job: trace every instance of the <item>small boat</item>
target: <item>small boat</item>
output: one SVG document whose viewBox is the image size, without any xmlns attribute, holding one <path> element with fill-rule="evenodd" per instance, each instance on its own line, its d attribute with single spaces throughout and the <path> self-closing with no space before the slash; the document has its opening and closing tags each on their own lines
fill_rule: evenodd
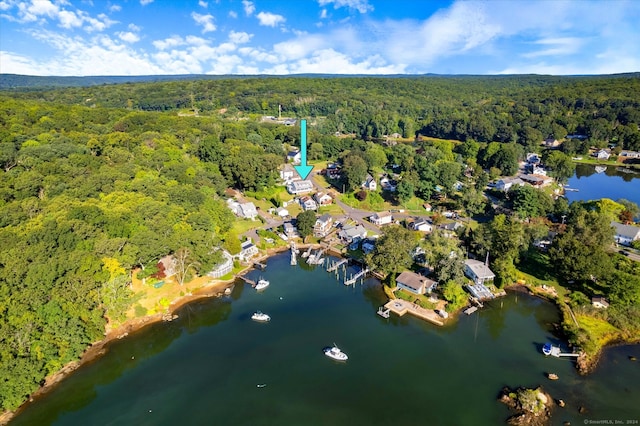
<svg viewBox="0 0 640 426">
<path fill-rule="evenodd" d="M 547 356 L 551 354 L 552 350 L 552 345 L 549 343 L 545 343 L 542 349 L 543 354 Z"/>
<path fill-rule="evenodd" d="M 256 290 L 259 291 L 264 289 L 270 285 L 269 281 L 262 278 L 260 278 L 257 283 L 255 287 Z"/>
<path fill-rule="evenodd" d="M 256 384 L 257 388 L 262 388 L 266 387 L 266 384 L 257 384 L 257 386 Z"/>
<path fill-rule="evenodd" d="M 342 361 L 346 361 L 349 357 L 336 346 L 335 342 L 332 347 L 328 347 L 324 349 L 324 354 L 329 357 L 335 360 Z"/>
<path fill-rule="evenodd" d="M 559 378 L 557 374 L 553 373 L 548 373 L 547 375 L 548 379 L 553 380 L 558 380 L 558 378 Z"/>
<path fill-rule="evenodd" d="M 255 321 L 263 322 L 267 322 L 271 319 L 269 315 L 264 313 L 260 311 L 256 311 L 252 316 L 251 319 Z"/>
<path fill-rule="evenodd" d="M 447 319 L 449 315 L 445 310 L 436 310 L 437 314 L 443 318 L 443 319 Z"/>
</svg>

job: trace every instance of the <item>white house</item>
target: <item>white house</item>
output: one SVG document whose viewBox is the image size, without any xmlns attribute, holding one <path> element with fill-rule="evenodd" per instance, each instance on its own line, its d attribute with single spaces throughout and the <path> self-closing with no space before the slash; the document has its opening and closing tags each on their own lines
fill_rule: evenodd
<svg viewBox="0 0 640 426">
<path fill-rule="evenodd" d="M 512 186 L 517 185 L 523 186 L 524 185 L 524 181 L 522 179 L 518 178 L 509 177 L 505 177 L 505 178 L 500 179 L 496 182 L 495 189 L 501 191 L 505 191 L 503 192 L 509 191 Z"/>
<path fill-rule="evenodd" d="M 366 229 L 362 225 L 359 224 L 355 225 L 351 225 L 343 227 L 338 233 L 338 235 L 344 242 L 349 243 L 363 239 L 366 237 L 367 233 Z"/>
<path fill-rule="evenodd" d="M 280 217 L 283 218 L 290 216 L 290 215 L 289 211 L 285 208 L 284 207 L 280 207 L 275 210 L 275 214 Z"/>
<path fill-rule="evenodd" d="M 288 163 L 281 166 L 280 167 L 279 173 L 282 180 L 286 182 L 300 177 L 299 176 L 291 164 Z"/>
<path fill-rule="evenodd" d="M 366 177 L 365 181 L 363 182 L 361 186 L 365 189 L 371 191 L 375 191 L 377 188 L 377 184 L 374 178 L 369 173 Z"/>
<path fill-rule="evenodd" d="M 233 259 L 231 255 L 227 251 L 223 250 L 222 252 L 224 259 L 221 263 L 215 266 L 207 275 L 213 278 L 219 278 L 233 271 Z"/>
<path fill-rule="evenodd" d="M 484 284 L 485 281 L 493 280 L 495 277 L 495 275 L 484 262 L 472 259 L 465 260 L 464 273 L 467 277 L 471 279 L 477 284 Z"/>
<path fill-rule="evenodd" d="M 418 295 L 429 293 L 431 293 L 438 283 L 423 276 L 410 271 L 403 271 L 396 279 L 397 287 Z"/>
<path fill-rule="evenodd" d="M 296 165 L 297 165 L 301 163 L 301 155 L 300 151 L 296 150 L 291 150 L 287 155 L 287 161 L 288 161 Z"/>
<path fill-rule="evenodd" d="M 285 222 L 283 225 L 284 232 L 286 236 L 291 238 L 299 236 L 297 229 L 291 222 Z"/>
<path fill-rule="evenodd" d="M 241 252 L 237 255 L 239 259 L 246 262 L 256 255 L 258 254 L 258 249 L 253 243 L 251 239 L 248 239 L 241 243 Z"/>
<path fill-rule="evenodd" d="M 317 204 L 322 206 L 323 205 L 328 205 L 332 204 L 333 200 L 333 199 L 328 193 L 322 192 L 317 192 L 313 197 Z"/>
<path fill-rule="evenodd" d="M 385 176 L 385 177 L 381 178 L 380 180 L 380 184 L 382 189 L 390 192 L 395 192 L 397 189 L 397 182 L 394 180 L 392 180 Z"/>
<path fill-rule="evenodd" d="M 331 229 L 333 222 L 333 218 L 329 214 L 324 214 L 317 219 L 314 226 L 313 233 L 315 237 L 323 237 L 327 235 Z"/>
<path fill-rule="evenodd" d="M 254 220 L 255 218 L 258 214 L 257 210 L 255 206 L 252 202 L 246 202 L 248 203 L 243 203 L 239 204 L 239 216 L 245 218 L 249 219 Z"/>
<path fill-rule="evenodd" d="M 597 151 L 592 155 L 598 159 L 603 160 L 607 160 L 609 159 L 611 155 L 610 152 L 604 149 L 601 149 Z"/>
<path fill-rule="evenodd" d="M 592 304 L 592 306 L 599 309 L 605 309 L 609 307 L 609 303 L 606 299 L 606 298 L 599 296 L 595 296 L 591 298 Z"/>
<path fill-rule="evenodd" d="M 308 193 L 313 191 L 313 183 L 309 180 L 296 180 L 287 182 L 287 191 L 291 194 L 296 195 Z"/>
<path fill-rule="evenodd" d="M 316 202 L 312 198 L 308 196 L 304 196 L 299 199 L 300 204 L 303 209 L 303 210 L 307 211 L 308 210 L 317 210 L 318 206 Z"/>
<path fill-rule="evenodd" d="M 622 150 L 619 155 L 620 157 L 629 158 L 640 158 L 640 152 L 635 151 L 623 150 Z"/>
<path fill-rule="evenodd" d="M 432 223 L 425 219 L 420 219 L 413 222 L 410 226 L 412 230 L 423 232 L 432 232 L 433 228 L 433 227 Z"/>
<path fill-rule="evenodd" d="M 374 224 L 378 226 L 381 226 L 387 224 L 391 224 L 393 220 L 392 214 L 389 212 L 378 212 L 380 213 L 376 213 L 369 217 L 370 221 Z"/>
<path fill-rule="evenodd" d="M 629 246 L 634 241 L 640 240 L 640 227 L 635 226 L 631 225 L 626 225 L 618 222 L 612 221 L 611 224 L 615 229 L 615 235 L 614 239 L 616 243 Z"/>
</svg>

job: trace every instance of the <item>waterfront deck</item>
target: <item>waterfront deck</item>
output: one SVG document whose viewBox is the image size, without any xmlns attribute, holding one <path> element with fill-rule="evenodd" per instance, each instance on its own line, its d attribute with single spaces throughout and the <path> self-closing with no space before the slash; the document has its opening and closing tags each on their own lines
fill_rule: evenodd
<svg viewBox="0 0 640 426">
<path fill-rule="evenodd" d="M 395 299 L 388 302 L 384 305 L 384 308 L 400 316 L 402 316 L 408 313 L 443 327 L 444 323 L 439 315 L 433 310 L 423 308 L 412 303 L 401 299 Z"/>
</svg>

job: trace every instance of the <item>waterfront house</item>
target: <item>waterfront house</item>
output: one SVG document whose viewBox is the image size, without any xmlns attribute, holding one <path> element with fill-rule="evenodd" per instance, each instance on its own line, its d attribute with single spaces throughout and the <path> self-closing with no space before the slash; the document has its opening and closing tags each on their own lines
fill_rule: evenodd
<svg viewBox="0 0 640 426">
<path fill-rule="evenodd" d="M 635 151 L 623 150 L 622 150 L 619 155 L 619 157 L 621 157 L 625 159 L 640 159 L 640 152 Z"/>
<path fill-rule="evenodd" d="M 158 278 L 168 278 L 176 274 L 176 258 L 172 255 L 167 255 L 158 260 L 157 266 L 158 272 L 159 273 L 155 274 Z"/>
<path fill-rule="evenodd" d="M 537 174 L 529 174 L 525 175 L 519 175 L 519 179 L 535 187 L 545 187 L 553 182 L 553 178 Z"/>
<path fill-rule="evenodd" d="M 304 211 L 311 210 L 317 210 L 318 206 L 316 202 L 312 198 L 308 196 L 304 196 L 299 199 L 299 202 Z"/>
<path fill-rule="evenodd" d="M 275 214 L 280 217 L 283 218 L 290 216 L 290 215 L 289 211 L 285 208 L 284 207 L 280 207 L 275 210 Z"/>
<path fill-rule="evenodd" d="M 284 232 L 286 236 L 290 238 L 294 238 L 299 236 L 296 226 L 292 225 L 294 224 L 290 222 L 285 222 L 283 225 Z"/>
<path fill-rule="evenodd" d="M 313 183 L 309 180 L 295 180 L 287 182 L 287 190 L 290 194 L 297 195 L 309 193 L 313 191 Z"/>
<path fill-rule="evenodd" d="M 609 307 L 609 303 L 606 299 L 606 298 L 599 296 L 593 296 L 591 300 L 593 308 L 594 307 L 600 309 L 605 309 Z"/>
<path fill-rule="evenodd" d="M 258 254 L 258 249 L 253 243 L 251 239 L 248 239 L 241 243 L 241 252 L 237 255 L 240 260 L 245 261 L 249 261 L 253 257 Z"/>
<path fill-rule="evenodd" d="M 367 175 L 365 181 L 363 182 L 361 186 L 365 189 L 371 191 L 375 191 L 377 188 L 377 184 L 375 180 L 372 175 L 368 174 Z"/>
<path fill-rule="evenodd" d="M 501 191 L 506 192 L 510 190 L 512 186 L 516 185 L 523 186 L 525 181 L 517 177 L 505 177 L 497 181 L 495 185 L 495 189 Z"/>
<path fill-rule="evenodd" d="M 339 232 L 338 235 L 341 240 L 346 243 L 351 243 L 355 241 L 358 241 L 365 238 L 367 234 L 366 229 L 362 225 L 359 224 L 355 225 L 351 225 L 343 227 Z"/>
<path fill-rule="evenodd" d="M 640 240 L 640 227 L 635 226 L 631 225 L 626 225 L 612 220 L 611 224 L 615 229 L 615 235 L 614 239 L 616 243 L 628 246 L 630 246 L 632 242 Z"/>
<path fill-rule="evenodd" d="M 609 151 L 605 149 L 601 149 L 593 153 L 593 156 L 600 160 L 607 160 L 609 159 L 611 155 Z"/>
<path fill-rule="evenodd" d="M 464 273 L 467 277 L 471 279 L 477 284 L 483 284 L 487 281 L 494 280 L 495 275 L 484 262 L 473 259 L 465 259 Z"/>
<path fill-rule="evenodd" d="M 292 180 L 299 177 L 292 165 L 288 163 L 287 163 L 280 166 L 279 174 L 281 179 L 286 182 Z"/>
<path fill-rule="evenodd" d="M 222 251 L 223 257 L 223 261 L 217 265 L 208 273 L 206 275 L 213 278 L 219 278 L 223 276 L 232 272 L 233 268 L 233 259 L 231 255 L 225 250 Z"/>
<path fill-rule="evenodd" d="M 361 245 L 362 252 L 365 254 L 371 253 L 375 248 L 375 240 L 370 239 L 366 239 L 365 241 L 364 239 Z"/>
<path fill-rule="evenodd" d="M 387 224 L 391 224 L 393 220 L 392 214 L 389 212 L 378 212 L 380 213 L 376 213 L 369 217 L 370 221 L 374 224 L 378 226 L 381 226 Z"/>
<path fill-rule="evenodd" d="M 431 293 L 435 289 L 437 282 L 429 279 L 419 274 L 409 271 L 403 271 L 396 279 L 397 287 L 418 295 L 422 295 L 427 293 Z"/>
<path fill-rule="evenodd" d="M 333 222 L 333 218 L 329 214 L 325 214 L 317 218 L 313 230 L 313 235 L 316 237 L 324 237 L 330 232 Z"/>
<path fill-rule="evenodd" d="M 301 154 L 299 150 L 293 150 L 287 153 L 287 161 L 296 165 L 300 164 L 301 162 Z"/>
<path fill-rule="evenodd" d="M 325 205 L 329 205 L 333 203 L 333 198 L 327 193 L 323 192 L 319 192 L 313 195 L 315 196 L 313 197 L 317 204 L 321 206 Z"/>
</svg>

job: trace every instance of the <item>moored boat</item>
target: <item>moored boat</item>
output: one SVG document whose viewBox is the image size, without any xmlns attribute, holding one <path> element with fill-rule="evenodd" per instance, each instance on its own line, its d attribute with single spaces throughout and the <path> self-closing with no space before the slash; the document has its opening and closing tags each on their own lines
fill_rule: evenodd
<svg viewBox="0 0 640 426">
<path fill-rule="evenodd" d="M 260 311 L 256 311 L 252 316 L 251 319 L 255 321 L 263 322 L 267 322 L 271 319 L 269 315 L 264 313 Z"/>
<path fill-rule="evenodd" d="M 335 360 L 341 361 L 345 361 L 349 358 L 348 357 L 344 352 L 339 349 L 335 343 L 332 347 L 328 347 L 324 349 L 324 354 L 329 357 Z"/>
<path fill-rule="evenodd" d="M 270 285 L 270 282 L 267 280 L 263 278 L 260 278 L 257 283 L 255 287 L 256 290 L 259 291 L 264 289 Z"/>
<path fill-rule="evenodd" d="M 551 354 L 552 349 L 552 345 L 549 343 L 545 343 L 542 349 L 543 354 L 548 356 L 549 355 Z"/>
</svg>

